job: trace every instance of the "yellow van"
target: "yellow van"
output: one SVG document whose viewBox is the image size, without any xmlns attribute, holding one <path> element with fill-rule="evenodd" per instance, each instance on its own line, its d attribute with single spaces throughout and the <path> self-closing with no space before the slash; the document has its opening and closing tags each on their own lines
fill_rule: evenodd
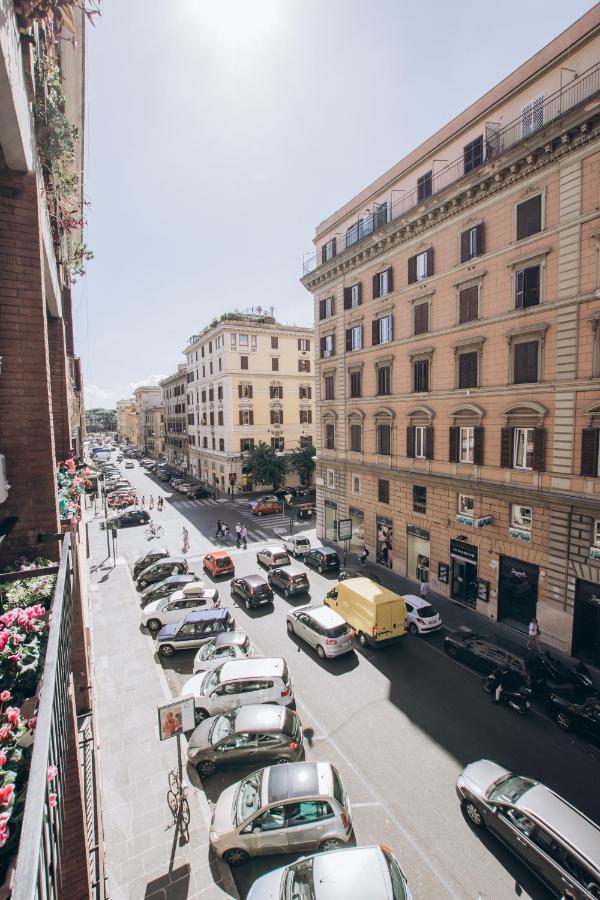
<svg viewBox="0 0 600 900">
<path fill-rule="evenodd" d="M 366 577 L 355 577 L 340 582 L 328 592 L 324 601 L 329 606 L 340 614 L 355 631 L 362 646 L 378 647 L 393 639 L 400 638 L 406 634 L 408 627 L 407 611 L 403 597 L 378 584 Z"/>
</svg>

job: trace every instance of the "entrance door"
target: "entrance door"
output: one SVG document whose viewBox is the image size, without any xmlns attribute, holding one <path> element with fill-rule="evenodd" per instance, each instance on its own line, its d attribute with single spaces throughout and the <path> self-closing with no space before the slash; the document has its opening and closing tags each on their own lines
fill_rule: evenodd
<svg viewBox="0 0 600 900">
<path fill-rule="evenodd" d="M 572 655 L 585 660 L 595 665 L 600 665 L 600 585 L 578 580 L 577 582 L 574 615 Z"/>
<path fill-rule="evenodd" d="M 456 600 L 472 608 L 476 608 L 477 578 L 477 568 L 474 564 L 456 559 L 452 559 L 451 592 L 451 597 Z"/>
<path fill-rule="evenodd" d="M 536 615 L 538 588 L 538 577 L 539 571 L 537 566 L 519 560 L 501 556 L 500 563 L 499 594 L 498 607 L 498 620 L 525 633 L 527 632 L 529 624 Z"/>
</svg>

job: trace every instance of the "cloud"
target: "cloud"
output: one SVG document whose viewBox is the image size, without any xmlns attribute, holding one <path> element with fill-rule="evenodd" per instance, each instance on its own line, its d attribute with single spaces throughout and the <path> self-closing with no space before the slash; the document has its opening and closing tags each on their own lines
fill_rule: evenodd
<svg viewBox="0 0 600 900">
<path fill-rule="evenodd" d="M 147 386 L 158 385 L 159 381 L 167 377 L 163 374 L 152 374 L 138 381 L 128 383 L 126 390 L 128 396 L 132 394 L 135 389 L 142 386 Z"/>
<path fill-rule="evenodd" d="M 119 397 L 116 393 L 102 388 L 94 384 L 86 385 L 84 386 L 85 402 L 86 409 L 99 408 L 114 408 Z"/>
</svg>

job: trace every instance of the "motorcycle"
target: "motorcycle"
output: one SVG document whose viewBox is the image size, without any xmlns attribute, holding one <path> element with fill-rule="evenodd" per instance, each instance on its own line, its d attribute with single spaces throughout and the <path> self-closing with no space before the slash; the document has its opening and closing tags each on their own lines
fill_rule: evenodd
<svg viewBox="0 0 600 900">
<path fill-rule="evenodd" d="M 528 714 L 531 705 L 530 700 L 532 693 L 531 689 L 522 686 L 513 690 L 503 689 L 501 693 L 500 702 L 510 707 L 522 715 Z M 483 689 L 489 694 L 494 694 L 498 686 L 498 676 L 496 672 L 484 677 L 482 683 Z"/>
</svg>

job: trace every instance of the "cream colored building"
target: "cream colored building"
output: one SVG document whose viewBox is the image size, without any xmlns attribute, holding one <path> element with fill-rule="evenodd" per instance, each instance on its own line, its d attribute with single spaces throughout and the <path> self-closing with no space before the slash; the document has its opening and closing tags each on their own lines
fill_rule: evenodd
<svg viewBox="0 0 600 900">
<path fill-rule="evenodd" d="M 137 427 L 135 443 L 137 447 L 145 449 L 150 452 L 146 445 L 146 438 L 150 436 L 153 440 L 155 424 L 154 419 L 147 419 L 146 415 L 146 411 L 153 407 L 162 409 L 161 402 L 161 388 L 158 386 L 150 386 L 140 386 L 134 392 L 134 399 L 136 410 Z"/>
<path fill-rule="evenodd" d="M 164 420 L 164 451 L 167 462 L 176 468 L 188 471 L 188 443 L 186 397 L 187 391 L 187 367 L 186 363 L 180 363 L 176 373 L 168 376 L 160 382 Z"/>
<path fill-rule="evenodd" d="M 131 399 L 117 401 L 116 408 L 117 432 L 120 440 L 125 440 L 128 444 L 135 445 L 137 440 L 137 414 L 135 401 Z"/>
<path fill-rule="evenodd" d="M 314 423 L 313 329 L 280 324 L 270 315 L 236 313 L 226 315 L 192 337 L 184 351 L 187 362 L 187 410 L 190 472 L 207 483 L 226 490 L 232 484 L 235 491 L 249 487 L 249 475 L 244 464 L 244 453 L 262 441 L 285 455 L 297 447 L 313 445 Z"/>
<path fill-rule="evenodd" d="M 145 451 L 151 458 L 160 459 L 164 458 L 165 452 L 164 419 L 164 412 L 162 404 L 145 407 L 143 414 L 144 419 L 143 430 L 143 442 L 142 446 Z"/>
</svg>

